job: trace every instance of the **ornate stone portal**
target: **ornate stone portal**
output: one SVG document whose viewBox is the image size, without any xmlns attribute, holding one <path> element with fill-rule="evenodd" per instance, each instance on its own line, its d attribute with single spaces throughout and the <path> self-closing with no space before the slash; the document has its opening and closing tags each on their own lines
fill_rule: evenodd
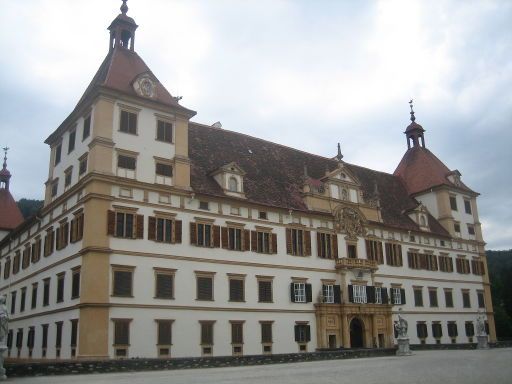
<svg viewBox="0 0 512 384">
<path fill-rule="evenodd" d="M 7 379 L 6 375 L 6 371 L 3 365 L 4 360 L 3 353 L 7 350 L 7 346 L 8 324 L 9 320 L 8 313 L 6 305 L 6 295 L 0 297 L 0 380 L 5 380 Z"/>
</svg>

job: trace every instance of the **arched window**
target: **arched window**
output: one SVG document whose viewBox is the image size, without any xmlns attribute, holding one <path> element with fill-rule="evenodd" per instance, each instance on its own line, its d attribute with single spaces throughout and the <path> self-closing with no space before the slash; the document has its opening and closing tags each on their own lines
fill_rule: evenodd
<svg viewBox="0 0 512 384">
<path fill-rule="evenodd" d="M 426 225 L 426 221 L 425 216 L 421 215 L 420 218 L 420 226 L 425 227 Z"/>
<path fill-rule="evenodd" d="M 230 177 L 228 183 L 228 187 L 229 191 L 236 192 L 238 192 L 238 182 L 236 178 L 234 177 Z"/>
<path fill-rule="evenodd" d="M 344 200 L 348 200 L 348 192 L 344 187 L 341 191 L 341 199 Z"/>
</svg>

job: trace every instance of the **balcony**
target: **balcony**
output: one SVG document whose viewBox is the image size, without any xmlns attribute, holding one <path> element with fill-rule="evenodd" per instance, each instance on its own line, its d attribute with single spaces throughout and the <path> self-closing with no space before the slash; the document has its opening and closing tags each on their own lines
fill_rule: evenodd
<svg viewBox="0 0 512 384">
<path fill-rule="evenodd" d="M 374 271 L 378 270 L 378 265 L 377 261 L 364 259 L 352 258 L 337 258 L 336 261 L 336 269 L 362 269 Z"/>
</svg>

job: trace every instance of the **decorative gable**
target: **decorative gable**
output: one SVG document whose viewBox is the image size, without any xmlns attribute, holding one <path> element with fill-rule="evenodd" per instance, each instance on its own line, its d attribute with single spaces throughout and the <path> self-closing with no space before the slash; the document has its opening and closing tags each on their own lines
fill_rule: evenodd
<svg viewBox="0 0 512 384">
<path fill-rule="evenodd" d="M 245 171 L 241 168 L 234 162 L 231 162 L 219 168 L 218 170 L 214 171 L 211 175 L 221 187 L 226 195 L 228 195 L 236 197 L 245 198 L 244 189 L 244 181 Z"/>
<path fill-rule="evenodd" d="M 409 210 L 408 216 L 419 226 L 420 230 L 425 231 L 430 231 L 429 222 L 429 213 L 428 209 L 424 205 L 420 203 L 417 207 L 410 211 Z"/>
<path fill-rule="evenodd" d="M 329 191 L 330 197 L 339 200 L 355 203 L 359 203 L 360 189 L 360 183 L 354 175 L 341 162 L 338 167 L 333 171 L 328 173 L 321 179 L 324 183 Z"/>
</svg>

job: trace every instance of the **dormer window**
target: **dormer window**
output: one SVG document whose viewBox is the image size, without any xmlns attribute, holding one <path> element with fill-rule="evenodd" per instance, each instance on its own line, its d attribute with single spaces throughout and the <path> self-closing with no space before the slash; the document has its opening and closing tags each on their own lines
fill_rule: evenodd
<svg viewBox="0 0 512 384">
<path fill-rule="evenodd" d="M 424 215 L 421 215 L 420 218 L 420 226 L 422 227 L 426 227 L 426 219 Z"/>
<path fill-rule="evenodd" d="M 245 198 L 244 191 L 244 179 L 245 173 L 236 163 L 232 162 L 221 167 L 212 173 L 211 175 L 223 190 L 225 194 L 236 197 Z"/>
<path fill-rule="evenodd" d="M 230 177 L 228 183 L 228 187 L 229 191 L 234 192 L 239 192 L 238 187 L 238 182 L 236 178 L 234 177 Z"/>
</svg>

